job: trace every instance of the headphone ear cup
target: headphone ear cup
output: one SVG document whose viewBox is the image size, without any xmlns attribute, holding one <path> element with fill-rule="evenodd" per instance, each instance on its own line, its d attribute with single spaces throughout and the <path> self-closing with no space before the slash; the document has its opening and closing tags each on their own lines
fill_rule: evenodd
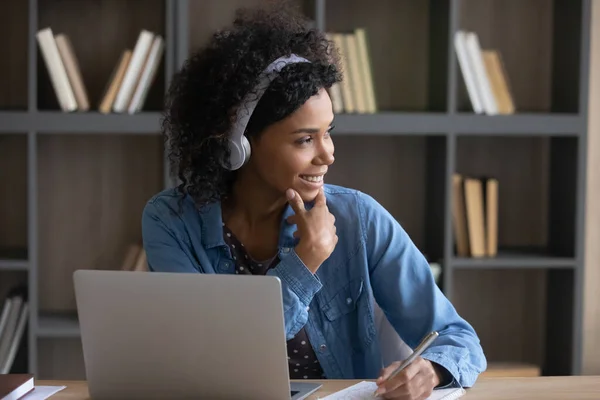
<svg viewBox="0 0 600 400">
<path fill-rule="evenodd" d="M 224 159 L 223 165 L 225 169 L 231 170 L 235 170 L 241 167 L 243 159 L 243 151 L 242 147 L 233 140 L 228 140 L 230 153 L 229 158 L 229 164 Z"/>
<path fill-rule="evenodd" d="M 229 158 L 229 165 L 225 162 L 222 163 L 225 168 L 231 170 L 236 170 L 240 168 L 249 160 L 251 149 L 250 143 L 244 135 L 239 144 L 232 140 L 229 140 L 230 157 Z"/>
<path fill-rule="evenodd" d="M 251 146 L 249 140 L 245 137 L 247 136 L 243 136 L 242 139 L 242 148 L 244 149 L 243 154 L 242 161 L 242 165 L 243 165 L 249 161 L 251 154 Z"/>
</svg>

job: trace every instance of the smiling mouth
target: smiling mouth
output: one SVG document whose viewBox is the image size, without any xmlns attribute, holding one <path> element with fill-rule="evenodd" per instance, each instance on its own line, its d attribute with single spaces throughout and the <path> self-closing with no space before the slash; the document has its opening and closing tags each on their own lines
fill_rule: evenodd
<svg viewBox="0 0 600 400">
<path fill-rule="evenodd" d="M 300 175 L 300 178 L 309 182 L 314 183 L 319 183 L 323 181 L 324 175 Z"/>
</svg>

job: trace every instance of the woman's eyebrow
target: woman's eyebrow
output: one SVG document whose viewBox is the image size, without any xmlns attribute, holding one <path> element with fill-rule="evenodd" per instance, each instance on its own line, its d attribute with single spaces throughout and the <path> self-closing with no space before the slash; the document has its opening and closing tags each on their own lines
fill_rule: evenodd
<svg viewBox="0 0 600 400">
<path fill-rule="evenodd" d="M 303 127 L 305 128 L 300 128 L 295 130 L 291 132 L 292 134 L 301 133 L 305 133 L 312 134 L 320 132 L 320 128 L 308 127 Z M 332 120 L 329 125 L 329 127 L 331 127 L 334 121 Z"/>
<path fill-rule="evenodd" d="M 321 130 L 318 128 L 311 128 L 305 127 L 307 128 L 300 128 L 295 130 L 291 132 L 292 134 L 301 133 L 307 133 L 312 134 L 317 133 Z"/>
</svg>

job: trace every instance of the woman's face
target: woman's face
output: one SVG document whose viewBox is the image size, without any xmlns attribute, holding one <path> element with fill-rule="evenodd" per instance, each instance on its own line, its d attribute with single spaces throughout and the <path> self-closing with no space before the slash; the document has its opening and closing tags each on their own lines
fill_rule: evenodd
<svg viewBox="0 0 600 400">
<path fill-rule="evenodd" d="M 266 185 L 283 196 L 288 188 L 293 188 L 298 192 L 304 201 L 310 201 L 315 198 L 319 189 L 324 184 L 324 178 L 329 166 L 334 162 L 334 145 L 330 136 L 334 114 L 332 110 L 332 103 L 326 90 L 321 89 L 318 94 L 310 98 L 295 112 L 286 118 L 270 126 L 264 131 L 259 139 L 251 141 L 251 157 L 248 165 Z"/>
</svg>

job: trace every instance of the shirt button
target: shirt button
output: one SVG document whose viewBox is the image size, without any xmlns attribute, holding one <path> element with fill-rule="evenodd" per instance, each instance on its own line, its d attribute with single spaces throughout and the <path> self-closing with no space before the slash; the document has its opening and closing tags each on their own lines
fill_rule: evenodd
<svg viewBox="0 0 600 400">
<path fill-rule="evenodd" d="M 321 344 L 320 347 L 320 349 L 322 352 L 326 350 L 327 348 L 328 347 L 324 344 Z"/>
<path fill-rule="evenodd" d="M 290 250 L 290 248 L 289 247 L 285 247 L 282 249 L 284 253 L 288 253 Z"/>
<path fill-rule="evenodd" d="M 351 298 L 347 298 L 346 301 L 349 306 L 352 302 L 352 299 Z"/>
</svg>

